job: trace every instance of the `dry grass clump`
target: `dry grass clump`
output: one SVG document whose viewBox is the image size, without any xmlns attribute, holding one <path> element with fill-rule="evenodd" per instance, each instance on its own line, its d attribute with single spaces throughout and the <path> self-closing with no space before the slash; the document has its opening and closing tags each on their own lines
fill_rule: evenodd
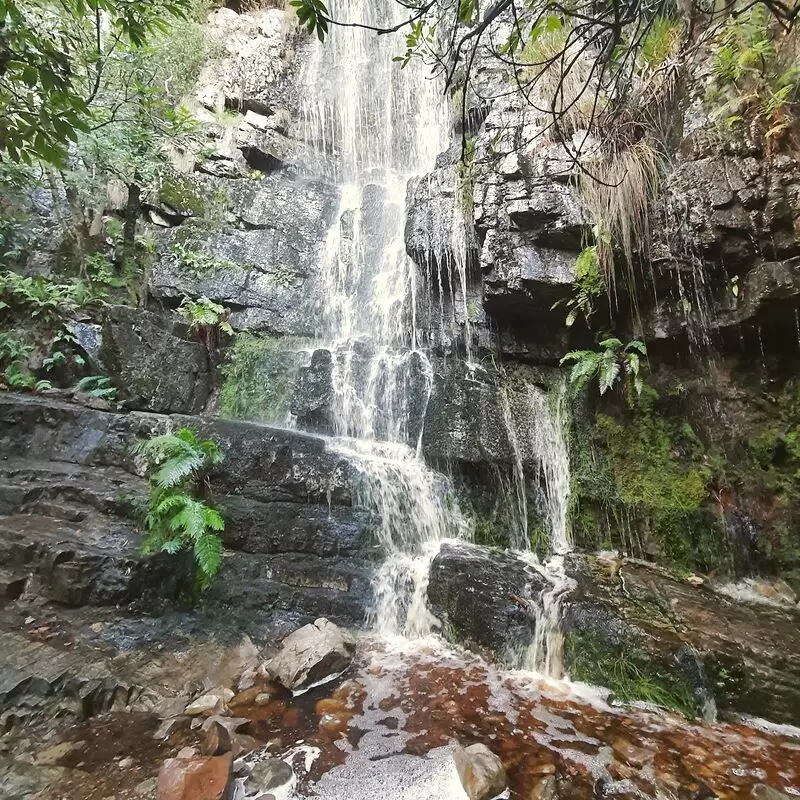
<svg viewBox="0 0 800 800">
<path fill-rule="evenodd" d="M 660 176 L 663 168 L 663 158 L 655 143 L 646 137 L 627 146 L 619 148 L 607 146 L 589 155 L 582 164 L 587 173 L 580 177 L 580 196 L 585 208 L 594 223 L 598 262 L 608 291 L 614 287 L 614 248 L 618 249 L 624 257 L 626 264 L 626 279 L 633 281 L 634 252 L 645 256 L 649 239 L 649 203 L 658 193 Z"/>
</svg>

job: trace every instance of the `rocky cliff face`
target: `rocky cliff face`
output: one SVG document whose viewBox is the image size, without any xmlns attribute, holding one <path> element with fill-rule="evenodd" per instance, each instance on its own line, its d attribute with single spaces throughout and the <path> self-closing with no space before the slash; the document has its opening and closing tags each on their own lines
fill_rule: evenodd
<svg viewBox="0 0 800 800">
<path fill-rule="evenodd" d="M 776 663 L 781 641 L 795 643 L 772 608 L 745 611 L 684 579 L 699 574 L 715 585 L 758 576 L 783 579 L 781 602 L 793 608 L 800 588 L 798 390 L 800 259 L 800 173 L 794 159 L 748 140 L 719 142 L 710 123 L 689 114 L 652 203 L 651 241 L 637 248 L 638 309 L 634 314 L 623 291 L 611 304 L 600 298 L 591 331 L 581 321 L 567 327 L 563 303 L 576 292 L 576 259 L 591 232 L 571 161 L 560 143 L 536 136 L 539 123 L 512 96 L 470 111 L 471 165 L 459 164 L 459 142 L 408 184 L 405 250 L 417 264 L 420 331 L 431 351 L 427 363 L 412 352 L 404 366 L 407 438 L 436 467 L 449 473 L 476 540 L 494 550 L 444 549 L 432 564 L 431 607 L 455 636 L 500 654 L 532 638 L 536 624 L 526 604 L 543 589 L 542 575 L 501 550 L 513 542 L 546 554 L 553 436 L 541 426 L 560 385 L 557 363 L 569 349 L 595 346 L 595 334 L 608 327 L 648 342 L 647 391 L 633 409 L 620 394 L 570 400 L 569 468 L 562 490 L 577 551 L 610 550 L 659 564 L 673 574 L 626 562 L 627 585 L 601 561 L 575 559 L 569 572 L 578 587 L 565 606 L 564 624 L 569 636 L 593 638 L 603 657 L 614 658 L 629 642 L 701 699 L 711 694 L 732 709 L 798 719 L 797 659 Z M 229 457 L 212 482 L 226 521 L 224 567 L 208 604 L 254 621 L 266 611 L 303 621 L 322 615 L 357 626 L 370 602 L 370 573 L 383 554 L 373 533 L 378 521 L 354 501 L 359 469 L 319 435 L 331 433 L 336 345 L 313 342 L 327 299 L 322 272 L 331 233 L 353 244 L 352 215 L 339 215 L 341 195 L 330 176 L 338 153 L 313 151 L 297 111 L 308 41 L 275 9 L 240 14 L 221 8 L 209 20 L 215 55 L 200 77 L 195 108 L 208 146 L 174 161 L 171 176 L 145 194 L 140 225 L 158 241 L 146 288 L 147 308 L 110 307 L 94 322 L 77 321 L 74 333 L 91 368 L 113 377 L 127 413 L 70 404 L 54 398 L 8 397 L 0 403 L 4 591 L 17 596 L 31 575 L 40 596 L 70 605 L 140 602 L 151 607 L 179 596 L 186 582 L 160 559 L 142 559 L 123 495 L 141 495 L 145 488 L 127 449 L 132 438 L 184 423 L 218 440 Z M 30 201 L 36 245 L 18 268 L 44 274 L 59 266 L 54 208 L 65 200 L 40 191 Z M 184 297 L 205 297 L 226 306 L 234 333 L 209 347 L 174 312 Z M 381 226 L 383 200 L 376 192 L 364 226 Z M 663 613 L 645 621 L 635 616 L 643 596 Z M 294 423 L 311 434 L 256 424 L 253 419 Z M 598 680 L 568 645 L 567 664 Z M 714 683 L 723 674 L 736 676 L 721 695 Z M 676 634 L 667 605 L 681 605 Z M 700 663 L 684 663 L 686 648 L 700 653 Z M 727 630 L 716 640 L 710 632 L 722 617 Z M 513 538 L 525 515 L 527 542 Z M 368 364 L 367 344 L 351 360 Z M 121 211 L 109 200 L 107 216 Z"/>
</svg>

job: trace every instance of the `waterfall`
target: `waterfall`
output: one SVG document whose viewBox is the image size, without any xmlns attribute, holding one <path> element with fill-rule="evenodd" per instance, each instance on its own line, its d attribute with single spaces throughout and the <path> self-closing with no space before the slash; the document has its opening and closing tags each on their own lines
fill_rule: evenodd
<svg viewBox="0 0 800 800">
<path fill-rule="evenodd" d="M 462 536 L 465 526 L 445 479 L 425 466 L 420 453 L 422 425 L 432 386 L 432 368 L 424 347 L 427 337 L 418 312 L 418 272 L 405 247 L 405 206 L 408 181 L 433 170 L 437 154 L 447 147 L 450 129 L 449 108 L 438 83 L 430 79 L 424 66 L 414 60 L 402 70 L 393 61 L 398 43 L 367 28 L 398 23 L 409 13 L 393 0 L 334 0 L 330 12 L 335 19 L 368 27 L 333 27 L 324 46 L 316 45 L 306 64 L 301 99 L 302 135 L 326 164 L 342 193 L 338 221 L 328 233 L 322 270 L 324 306 L 319 314 L 319 339 L 332 353 L 333 421 L 335 444 L 358 469 L 355 502 L 372 510 L 377 520 L 377 538 L 385 557 L 373 580 L 374 600 L 368 619 L 374 629 L 385 635 L 423 636 L 437 623 L 426 607 L 428 569 L 443 539 Z"/>
<path fill-rule="evenodd" d="M 444 539 L 464 537 L 467 528 L 446 478 L 427 468 L 421 457 L 422 423 L 434 380 L 427 349 L 433 341 L 451 342 L 463 315 L 466 368 L 473 369 L 467 299 L 467 231 L 459 210 L 446 225 L 434 208 L 424 225 L 428 247 L 423 276 L 405 251 L 406 191 L 457 191 L 455 170 L 436 168 L 436 156 L 449 146 L 450 123 L 448 103 L 422 63 L 413 60 L 402 70 L 393 61 L 395 42 L 368 29 L 402 21 L 403 7 L 392 0 L 337 0 L 331 9 L 333 18 L 365 27 L 333 27 L 324 46 L 316 45 L 306 63 L 301 108 L 303 138 L 315 149 L 342 193 L 337 222 L 328 233 L 321 271 L 323 305 L 318 318 L 319 342 L 331 351 L 333 443 L 357 468 L 354 502 L 372 510 L 377 521 L 376 537 L 384 558 L 373 579 L 374 601 L 367 617 L 372 628 L 383 635 L 423 636 L 437 624 L 427 608 L 426 595 L 429 567 Z M 553 560 L 537 567 L 547 576 L 549 589 L 538 599 L 536 640 L 526 658 L 534 668 L 554 674 L 560 671 L 558 610 L 566 584 L 561 557 L 570 547 L 567 513 L 569 471 L 563 429 L 563 391 L 552 403 L 540 388 L 528 385 L 521 394 L 525 425 L 521 427 L 505 394 L 500 403 L 514 454 L 514 488 L 518 521 L 515 547 L 530 554 L 524 464 L 536 464 Z"/>
<path fill-rule="evenodd" d="M 535 599 L 533 615 L 535 627 L 534 639 L 529 646 L 511 653 L 511 659 L 515 666 L 555 678 L 563 677 L 563 636 L 560 625 L 561 607 L 564 598 L 573 586 L 573 582 L 565 573 L 563 556 L 571 550 L 568 510 L 570 487 L 569 457 L 566 439 L 567 412 L 566 401 L 566 384 L 562 381 L 548 394 L 536 386 L 527 383 L 519 393 L 522 419 L 515 423 L 507 395 L 503 395 L 503 410 L 509 439 L 514 455 L 513 473 L 518 506 L 524 518 L 520 525 L 525 537 L 517 537 L 520 556 L 545 578 L 546 584 Z M 543 565 L 530 549 L 525 495 L 524 456 L 535 465 L 535 476 L 542 492 L 541 509 L 547 529 L 549 557 Z"/>
</svg>

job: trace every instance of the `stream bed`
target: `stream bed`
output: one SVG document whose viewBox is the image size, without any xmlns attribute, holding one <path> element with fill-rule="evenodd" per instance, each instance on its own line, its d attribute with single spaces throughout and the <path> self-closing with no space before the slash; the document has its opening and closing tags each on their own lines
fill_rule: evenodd
<svg viewBox="0 0 800 800">
<path fill-rule="evenodd" d="M 238 797 L 251 796 L 271 800 L 318 797 L 333 800 L 465 800 L 451 753 L 456 744 L 484 743 L 500 756 L 508 772 L 510 798 L 763 798 L 800 796 L 800 730 L 748 720 L 711 724 L 652 708 L 613 705 L 602 690 L 563 681 L 540 680 L 530 673 L 497 669 L 479 657 L 431 637 L 415 641 L 360 638 L 354 664 L 336 680 L 296 696 L 273 684 L 256 685 L 233 697 L 225 714 L 237 719 L 238 733 L 251 749 L 234 760 Z M 51 720 L 3 737 L 0 758 L 0 797 L 45 800 L 127 800 L 156 798 L 156 777 L 163 761 L 189 746 L 202 747 L 201 719 L 178 715 L 165 738 L 153 738 L 162 722 L 156 713 L 110 711 L 79 722 Z M 171 661 L 174 672 L 160 671 L 157 688 L 191 674 L 227 661 L 206 645 Z M 260 761 L 280 759 L 292 766 L 294 778 L 265 792 L 256 793 L 243 777 Z M 208 674 L 206 683 L 232 679 L 229 668 L 224 676 Z"/>
</svg>

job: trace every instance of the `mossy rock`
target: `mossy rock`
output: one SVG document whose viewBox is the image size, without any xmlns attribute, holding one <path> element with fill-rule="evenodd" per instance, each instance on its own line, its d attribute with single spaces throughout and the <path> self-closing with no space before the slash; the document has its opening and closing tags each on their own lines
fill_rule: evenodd
<svg viewBox="0 0 800 800">
<path fill-rule="evenodd" d="M 168 213 L 183 217 L 204 217 L 206 210 L 206 204 L 203 191 L 190 177 L 179 174 L 172 174 L 162 180 L 158 193 L 158 203 L 166 209 Z"/>
</svg>

